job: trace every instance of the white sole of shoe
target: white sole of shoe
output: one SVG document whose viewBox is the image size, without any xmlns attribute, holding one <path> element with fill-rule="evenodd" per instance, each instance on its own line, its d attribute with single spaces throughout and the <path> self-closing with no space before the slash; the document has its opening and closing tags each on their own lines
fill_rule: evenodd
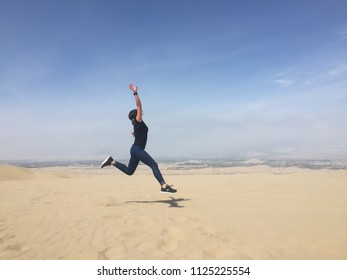
<svg viewBox="0 0 347 280">
<path fill-rule="evenodd" d="M 109 157 L 105 159 L 102 163 L 100 167 L 101 168 L 102 168 L 108 165 L 104 165 L 108 162 L 106 161 L 109 161 L 110 157 Z"/>
</svg>

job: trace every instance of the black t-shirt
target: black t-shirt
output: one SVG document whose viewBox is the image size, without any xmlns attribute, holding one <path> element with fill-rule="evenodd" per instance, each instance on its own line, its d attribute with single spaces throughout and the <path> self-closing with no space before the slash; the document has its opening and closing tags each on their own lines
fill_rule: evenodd
<svg viewBox="0 0 347 280">
<path fill-rule="evenodd" d="M 134 145 L 138 146 L 144 149 L 145 149 L 147 141 L 148 128 L 144 122 L 139 122 L 135 121 L 134 126 L 134 136 L 135 138 Z"/>
</svg>

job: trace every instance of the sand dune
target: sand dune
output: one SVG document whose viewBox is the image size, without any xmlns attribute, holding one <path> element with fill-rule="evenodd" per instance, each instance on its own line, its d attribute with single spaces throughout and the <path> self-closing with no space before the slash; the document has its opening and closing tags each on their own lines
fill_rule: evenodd
<svg viewBox="0 0 347 280">
<path fill-rule="evenodd" d="M 113 169 L 78 169 L 58 168 L 30 170 L 11 166 L 0 166 L 0 259 L 347 259 L 347 171 L 287 169 L 275 169 L 264 167 L 255 167 L 182 171 L 169 170 L 163 165 L 163 172 L 170 183 L 174 183 L 179 190 L 176 194 L 162 194 L 150 171 L 143 166 L 133 177 L 126 176 Z"/>
<path fill-rule="evenodd" d="M 32 171 L 28 169 L 15 166 L 4 165 L 0 165 L 0 180 L 15 180 L 32 179 L 33 177 L 33 171 Z"/>
</svg>

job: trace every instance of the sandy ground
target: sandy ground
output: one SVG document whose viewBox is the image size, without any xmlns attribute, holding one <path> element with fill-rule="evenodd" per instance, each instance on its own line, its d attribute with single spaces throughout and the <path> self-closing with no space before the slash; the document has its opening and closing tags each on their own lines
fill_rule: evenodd
<svg viewBox="0 0 347 280">
<path fill-rule="evenodd" d="M 0 169 L 0 259 L 157 259 L 266 259 L 270 260 L 305 259 L 347 259 L 347 171 L 309 170 L 294 168 L 272 168 L 265 166 L 230 168 L 209 168 L 194 170 L 172 170 L 167 166 L 161 166 L 164 177 L 178 189 L 177 194 L 162 194 L 150 170 L 143 165 L 134 176 L 129 177 L 110 167 L 101 170 L 96 168 L 54 168 L 28 169 L 2 165 Z"/>
</svg>

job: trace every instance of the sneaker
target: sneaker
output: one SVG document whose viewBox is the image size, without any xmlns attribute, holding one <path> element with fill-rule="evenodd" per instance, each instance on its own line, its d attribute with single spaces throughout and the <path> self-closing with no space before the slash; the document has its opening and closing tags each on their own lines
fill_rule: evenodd
<svg viewBox="0 0 347 280">
<path fill-rule="evenodd" d="M 111 164 L 113 161 L 113 159 L 110 155 L 109 157 L 105 159 L 102 163 L 100 168 L 104 168 L 106 166 L 112 165 Z"/>
<path fill-rule="evenodd" d="M 178 191 L 175 189 L 171 188 L 171 187 L 170 185 L 166 185 L 166 186 L 165 188 L 161 187 L 161 192 L 166 193 L 175 193 Z"/>
</svg>

